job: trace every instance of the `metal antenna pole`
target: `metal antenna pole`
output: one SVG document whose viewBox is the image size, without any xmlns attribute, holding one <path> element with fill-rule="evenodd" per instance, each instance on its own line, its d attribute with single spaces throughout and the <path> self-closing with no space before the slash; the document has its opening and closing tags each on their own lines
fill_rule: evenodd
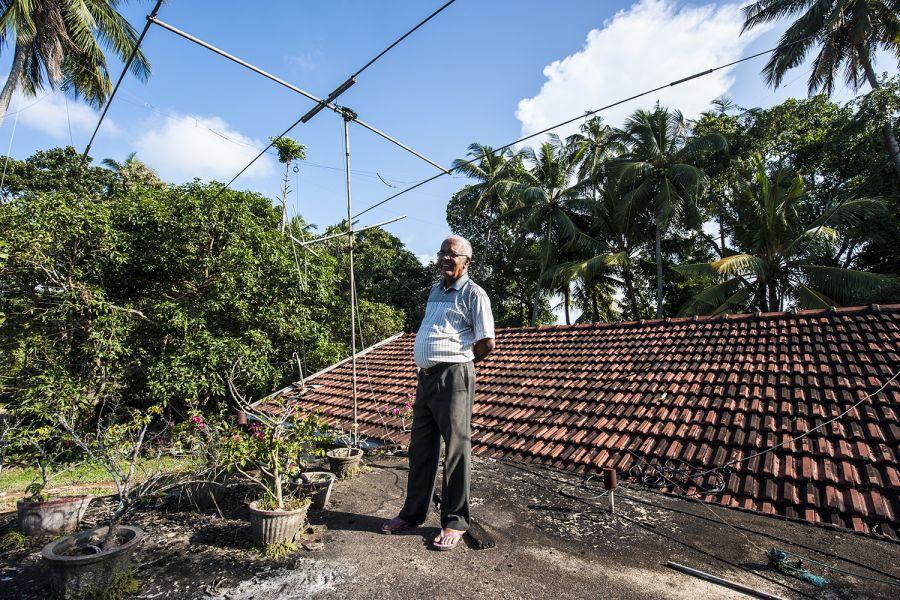
<svg viewBox="0 0 900 600">
<path fill-rule="evenodd" d="M 356 342 L 356 323 L 355 312 L 357 303 L 354 270 L 354 254 L 353 221 L 351 196 L 350 167 L 349 122 L 357 117 L 351 109 L 341 108 L 345 146 L 345 167 L 347 198 L 347 211 L 348 227 L 347 236 L 349 247 L 348 253 L 349 257 L 350 306 L 351 333 L 352 371 L 353 428 L 351 438 L 358 447 L 359 443 L 358 420 Z"/>
<path fill-rule="evenodd" d="M 159 11 L 164 0 L 157 0 L 149 16 L 147 16 L 147 21 L 123 67 L 122 72 L 117 81 L 102 111 L 100 118 L 82 155 L 82 162 L 86 159 L 101 125 L 112 102 L 130 66 L 134 59 L 143 40 Z"/>
</svg>

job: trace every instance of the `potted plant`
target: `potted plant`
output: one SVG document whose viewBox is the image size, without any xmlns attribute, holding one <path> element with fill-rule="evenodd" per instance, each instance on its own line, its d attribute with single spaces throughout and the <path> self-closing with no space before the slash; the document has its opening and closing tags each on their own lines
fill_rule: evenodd
<svg viewBox="0 0 900 600">
<path fill-rule="evenodd" d="M 185 481 L 173 488 L 167 497 L 179 508 L 186 506 L 198 509 L 219 508 L 226 492 L 227 479 L 230 472 L 227 453 L 229 426 L 223 412 L 208 417 L 196 411 L 186 421 L 175 427 L 174 438 L 174 446 L 176 450 L 199 459 Z"/>
<path fill-rule="evenodd" d="M 312 507 L 318 509 L 324 509 L 329 499 L 333 484 L 336 478 L 336 474 L 326 471 L 309 471 L 298 474 L 299 476 L 292 478 L 291 482 L 302 497 L 310 498 Z"/>
<path fill-rule="evenodd" d="M 350 445 L 330 450 L 326 454 L 330 470 L 337 478 L 344 479 L 354 476 L 359 471 L 363 452 L 361 448 Z"/>
<path fill-rule="evenodd" d="M 292 543 L 298 532 L 303 528 L 311 499 L 289 495 L 289 481 L 303 462 L 314 456 L 321 456 L 321 424 L 314 415 L 300 415 L 289 401 L 277 398 L 268 400 L 266 412 L 256 411 L 239 394 L 229 378 L 229 385 L 248 422 L 246 426 L 235 426 L 228 438 L 232 465 L 254 485 L 260 496 L 249 504 L 251 529 L 254 543 L 264 548 Z"/>
<path fill-rule="evenodd" d="M 71 415 L 61 415 L 58 420 L 66 436 L 95 464 L 103 468 L 116 486 L 118 500 L 105 526 L 61 537 L 46 545 L 42 551 L 42 559 L 50 568 L 51 593 L 62 598 L 102 596 L 107 590 L 121 589 L 133 582 L 130 572 L 131 556 L 146 535 L 140 528 L 120 524 L 126 515 L 146 497 L 158 494 L 177 484 L 162 469 L 162 446 L 152 448 L 153 438 L 164 437 L 165 424 L 160 424 L 161 407 L 152 407 L 145 411 L 101 405 L 96 427 L 88 433 L 76 428 Z"/>
<path fill-rule="evenodd" d="M 30 428 L 23 426 L 18 428 L 17 443 L 19 463 L 36 466 L 37 473 L 34 479 L 26 488 L 27 497 L 17 502 L 17 511 L 18 525 L 21 532 L 28 536 L 58 535 L 75 531 L 84 515 L 92 499 L 91 495 L 71 496 L 52 498 L 46 491 L 51 480 L 72 469 L 80 463 L 69 463 L 65 468 L 57 469 L 60 441 L 48 426 Z"/>
</svg>

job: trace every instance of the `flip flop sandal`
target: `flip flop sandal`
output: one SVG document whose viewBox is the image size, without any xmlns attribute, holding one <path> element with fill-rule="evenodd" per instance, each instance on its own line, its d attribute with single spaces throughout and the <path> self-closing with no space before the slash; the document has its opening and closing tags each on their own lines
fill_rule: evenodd
<svg viewBox="0 0 900 600">
<path fill-rule="evenodd" d="M 442 533 L 441 538 L 445 542 L 435 541 L 433 543 L 433 547 L 440 551 L 448 551 L 453 549 L 457 546 L 464 535 L 466 531 L 455 531 L 445 534 Z"/>
<path fill-rule="evenodd" d="M 414 525 L 399 518 L 392 518 L 383 524 L 381 528 L 381 533 L 388 535 L 394 534 L 414 528 Z"/>
</svg>

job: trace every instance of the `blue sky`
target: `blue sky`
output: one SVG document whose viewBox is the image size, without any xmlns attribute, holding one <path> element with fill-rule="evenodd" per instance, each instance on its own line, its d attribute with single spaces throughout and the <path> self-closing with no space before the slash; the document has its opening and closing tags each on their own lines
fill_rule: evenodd
<svg viewBox="0 0 900 600">
<path fill-rule="evenodd" d="M 459 0 L 368 69 L 338 102 L 357 111 L 360 118 L 447 167 L 475 141 L 497 147 L 533 131 L 635 93 L 775 45 L 784 25 L 740 37 L 740 4 L 727 2 L 621 1 Z M 152 26 L 143 46 L 154 67 L 148 84 L 127 78 L 91 151 L 96 161 L 109 157 L 122 161 L 133 150 L 168 181 L 181 182 L 195 177 L 228 181 L 267 141 L 312 107 L 308 100 L 160 28 Z M 442 4 L 441 0 L 404 0 L 254 3 L 225 0 L 174 0 L 162 8 L 159 18 L 322 97 L 396 38 Z M 311 123 L 299 126 L 290 135 L 307 146 L 307 159 L 294 179 L 290 210 L 323 227 L 346 215 L 340 118 L 324 110 Z M 99 114 L 58 94 L 42 94 L 35 98 L 16 99 L 0 131 L 0 152 L 24 159 L 37 149 L 69 144 L 83 150 Z M 770 106 L 790 96 L 805 96 L 806 68 L 787 75 L 785 87 L 772 91 L 759 74 L 764 57 L 626 105 L 603 116 L 615 126 L 631 111 L 659 100 L 693 117 L 720 94 L 729 94 L 741 107 Z M 355 213 L 436 172 L 434 168 L 362 128 L 351 127 L 352 183 Z M 445 202 L 466 180 L 455 176 L 442 178 L 364 215 L 361 225 L 407 214 L 407 219 L 387 227 L 417 255 L 432 255 L 447 232 Z M 267 156 L 233 185 L 277 196 L 281 172 L 274 156 Z M 133 2 L 122 11 L 139 30 L 153 2 Z M 7 73 L 12 54 L 7 47 L 0 57 L 0 69 Z M 878 67 L 896 72 L 896 66 L 884 59 Z M 842 90 L 837 99 L 853 97 L 850 91 Z"/>
</svg>

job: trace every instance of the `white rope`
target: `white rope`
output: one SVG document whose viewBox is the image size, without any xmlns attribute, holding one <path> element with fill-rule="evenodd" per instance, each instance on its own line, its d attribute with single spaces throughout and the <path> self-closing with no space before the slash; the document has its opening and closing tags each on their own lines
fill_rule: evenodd
<svg viewBox="0 0 900 600">
<path fill-rule="evenodd" d="M 2 173 L 2 177 L 0 177 L 0 190 L 2 190 L 5 181 L 5 177 L 7 170 L 8 164 L 10 157 L 11 149 L 15 135 L 19 114 L 21 110 L 15 112 L 15 117 L 7 152 Z"/>
</svg>

